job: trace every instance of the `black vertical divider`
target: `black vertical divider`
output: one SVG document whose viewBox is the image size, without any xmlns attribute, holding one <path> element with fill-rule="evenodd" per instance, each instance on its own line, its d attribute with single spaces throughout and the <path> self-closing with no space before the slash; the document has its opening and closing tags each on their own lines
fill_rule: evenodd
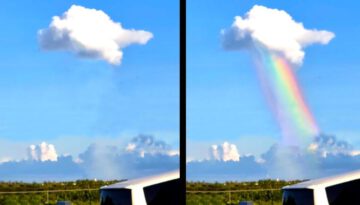
<svg viewBox="0 0 360 205">
<path fill-rule="evenodd" d="M 180 6 L 180 136 L 179 134 L 180 140 L 180 172 L 181 184 L 183 192 L 182 193 L 183 197 L 181 197 L 181 204 L 186 204 L 186 0 L 179 0 Z"/>
</svg>

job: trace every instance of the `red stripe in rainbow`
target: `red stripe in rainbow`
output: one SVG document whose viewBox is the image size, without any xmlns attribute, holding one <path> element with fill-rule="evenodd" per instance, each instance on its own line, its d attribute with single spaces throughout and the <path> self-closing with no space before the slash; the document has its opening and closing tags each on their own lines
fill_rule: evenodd
<svg viewBox="0 0 360 205">
<path fill-rule="evenodd" d="M 273 67 L 276 72 L 276 77 L 281 83 L 282 81 L 283 94 L 286 95 L 287 100 L 296 108 L 293 112 L 294 117 L 300 117 L 303 123 L 307 123 L 307 126 L 309 126 L 313 134 L 317 134 L 319 131 L 317 124 L 315 121 L 313 116 L 304 100 L 301 90 L 299 86 L 296 78 L 292 69 L 286 61 L 281 58 L 272 55 L 271 58 L 273 63 Z"/>
<path fill-rule="evenodd" d="M 257 70 L 263 90 L 272 111 L 278 122 L 282 132 L 283 137 L 286 143 L 297 144 L 302 141 L 307 141 L 308 140 L 307 136 L 315 136 L 320 132 L 316 122 L 305 101 L 295 75 L 291 66 L 285 59 L 280 57 L 275 54 L 271 53 L 265 49 L 258 47 L 257 49 L 261 62 L 258 62 Z"/>
</svg>

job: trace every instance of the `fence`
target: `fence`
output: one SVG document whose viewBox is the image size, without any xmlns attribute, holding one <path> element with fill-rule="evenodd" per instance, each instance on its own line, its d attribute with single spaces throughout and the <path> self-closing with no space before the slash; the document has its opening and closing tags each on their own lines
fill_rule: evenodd
<svg viewBox="0 0 360 205">
<path fill-rule="evenodd" d="M 206 191 L 201 190 L 198 191 L 194 190 L 190 191 L 186 191 L 186 199 L 187 205 L 237 205 L 242 201 L 252 201 L 256 205 L 282 205 L 281 198 L 282 194 L 280 189 L 249 189 L 247 190 L 230 190 L 216 191 L 212 190 Z"/>
<path fill-rule="evenodd" d="M 49 190 L 27 191 L 22 191 L 0 192 L 0 205 L 55 205 L 57 201 L 63 200 L 72 202 L 72 205 L 99 205 L 99 189 L 66 189 L 64 190 Z M 186 191 L 187 194 L 186 205 L 238 205 L 240 201 L 250 201 L 254 202 L 254 205 L 281 205 L 281 189 L 249 189 L 245 190 L 227 190 L 219 191 L 211 190 L 207 191 L 201 190 L 192 190 Z"/>
<path fill-rule="evenodd" d="M 71 201 L 73 205 L 99 205 L 99 189 L 68 189 L 66 190 L 46 190 L 24 191 L 18 191 L 0 192 L 0 205 L 43 205 L 41 204 L 48 205 L 55 205 L 57 201 Z"/>
</svg>

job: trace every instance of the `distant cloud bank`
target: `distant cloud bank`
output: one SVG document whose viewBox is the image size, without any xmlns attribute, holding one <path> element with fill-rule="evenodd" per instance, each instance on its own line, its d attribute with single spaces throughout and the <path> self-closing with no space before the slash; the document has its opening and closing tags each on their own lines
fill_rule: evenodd
<svg viewBox="0 0 360 205">
<path fill-rule="evenodd" d="M 210 159 L 194 160 L 187 163 L 187 180 L 194 181 L 232 181 L 236 180 L 241 181 L 255 180 L 269 178 L 278 179 L 306 179 L 326 176 L 353 170 L 360 169 L 360 151 L 354 149 L 351 145 L 344 141 L 338 140 L 334 135 L 320 134 L 313 141 L 306 150 L 298 147 L 290 146 L 286 147 L 276 144 L 272 146 L 258 158 L 252 155 L 247 155 L 229 158 L 210 152 Z M 220 149 L 228 149 L 235 150 L 238 154 L 238 149 L 236 145 L 225 142 Z M 209 150 L 216 151 L 220 148 L 215 149 L 213 145 Z"/>
<path fill-rule="evenodd" d="M 48 28 L 42 29 L 38 31 L 38 38 L 40 46 L 43 50 L 52 51 L 60 50 L 72 52 L 77 56 L 82 58 L 97 59 L 104 60 L 109 63 L 115 65 L 119 65 L 121 62 L 123 57 L 123 53 L 122 49 L 133 44 L 146 44 L 153 36 L 153 34 L 147 31 L 141 30 L 127 29 L 123 28 L 121 24 L 112 20 L 107 14 L 100 10 L 86 8 L 78 5 L 73 5 L 61 16 L 54 16 Z"/>
<path fill-rule="evenodd" d="M 256 5 L 243 17 L 236 16 L 234 22 L 231 27 L 222 31 L 222 44 L 225 49 L 230 50 L 252 49 L 256 46 L 261 46 L 286 58 L 290 62 L 296 65 L 300 65 L 302 62 L 305 55 L 303 48 L 309 45 L 317 43 L 326 44 L 336 35 L 334 33 L 324 30 L 308 29 L 304 28 L 303 24 L 295 21 L 286 11 L 282 10 L 268 8 L 264 6 Z"/>
<path fill-rule="evenodd" d="M 177 169 L 179 168 L 179 155 L 178 150 L 172 148 L 165 142 L 157 139 L 150 135 L 139 135 L 130 140 L 125 147 L 121 147 L 114 145 L 92 144 L 82 153 L 77 157 L 66 155 L 58 155 L 54 145 L 43 142 L 38 145 L 29 145 L 27 155 L 23 160 L 13 160 L 9 159 L 0 161 L 0 180 L 23 181 L 55 181 L 85 179 L 119 179 L 132 178 Z"/>
</svg>

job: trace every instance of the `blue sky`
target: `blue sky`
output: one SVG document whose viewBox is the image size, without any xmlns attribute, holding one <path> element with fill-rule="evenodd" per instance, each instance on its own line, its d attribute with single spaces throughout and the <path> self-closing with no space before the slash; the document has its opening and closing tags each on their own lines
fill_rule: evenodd
<svg viewBox="0 0 360 205">
<path fill-rule="evenodd" d="M 109 143 L 129 140 L 139 134 L 149 134 L 167 142 L 174 148 L 178 148 L 179 136 L 179 17 L 178 2 L 174 1 L 101 1 L 15 1 L 3 2 L 0 11 L 0 24 L 2 28 L 0 34 L 0 143 L 0 159 L 4 157 L 16 159 L 22 159 L 27 145 L 39 143 L 43 141 L 54 144 L 59 155 L 66 153 L 75 156 L 86 149 L 91 143 L 105 141 Z M 122 23 L 123 28 L 149 31 L 155 36 L 145 45 L 131 45 L 123 49 L 124 54 L 121 65 L 117 66 L 100 60 L 81 59 L 67 51 L 45 51 L 40 48 L 36 32 L 49 26 L 53 16 L 60 16 L 73 5 L 77 5 L 104 11 L 113 21 Z M 17 148 L 16 154 L 13 148 Z"/>
<path fill-rule="evenodd" d="M 307 47 L 304 62 L 297 75 L 310 109 L 312 110 L 322 132 L 334 135 L 339 139 L 348 141 L 355 149 L 360 149 L 360 96 L 359 83 L 360 71 L 359 45 L 360 25 L 356 22 L 360 15 L 357 11 L 360 5 L 357 1 L 350 1 L 346 3 L 337 1 L 329 1 L 325 3 L 320 1 L 226 1 L 200 1 L 188 1 L 187 10 L 187 131 L 188 147 L 187 151 L 188 159 L 202 159 L 208 155 L 208 149 L 211 144 L 218 144 L 228 141 L 237 145 L 240 154 L 252 153 L 258 156 L 268 150 L 270 146 L 280 140 L 280 131 L 267 106 L 258 83 L 251 56 L 245 52 L 234 52 L 224 51 L 221 46 L 220 35 L 221 29 L 229 28 L 233 22 L 235 16 L 242 16 L 256 4 L 283 10 L 292 16 L 295 21 L 304 23 L 305 28 L 327 30 L 335 33 L 335 38 L 327 45 L 315 45 Z"/>
</svg>

